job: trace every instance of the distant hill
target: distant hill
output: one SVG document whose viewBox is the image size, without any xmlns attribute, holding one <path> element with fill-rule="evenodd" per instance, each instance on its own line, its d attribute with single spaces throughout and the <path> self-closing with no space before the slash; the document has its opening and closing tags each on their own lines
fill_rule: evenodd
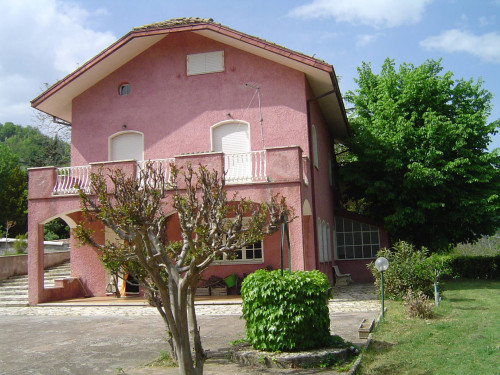
<svg viewBox="0 0 500 375">
<path fill-rule="evenodd" d="M 0 144 L 9 148 L 19 159 L 19 165 L 23 170 L 30 167 L 53 166 L 69 166 L 70 162 L 70 145 L 56 137 L 50 137 L 43 134 L 36 128 L 29 126 L 24 126 L 16 125 L 10 122 L 3 123 L 5 124 L 0 123 Z"/>
</svg>

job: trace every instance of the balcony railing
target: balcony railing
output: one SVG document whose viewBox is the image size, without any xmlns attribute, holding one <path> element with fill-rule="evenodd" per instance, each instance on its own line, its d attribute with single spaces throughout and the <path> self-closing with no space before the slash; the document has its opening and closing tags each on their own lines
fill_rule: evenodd
<svg viewBox="0 0 500 375">
<path fill-rule="evenodd" d="M 224 154 L 224 169 L 226 176 L 226 183 L 231 184 L 244 183 L 251 182 L 266 181 L 267 176 L 266 173 L 266 151 L 255 151 L 253 152 L 234 154 Z"/>
<path fill-rule="evenodd" d="M 77 194 L 80 187 L 82 189 L 87 192 L 90 184 L 90 165 L 86 166 L 63 167 L 56 169 L 57 176 L 56 183 L 53 189 L 53 195 Z"/>
<path fill-rule="evenodd" d="M 267 181 L 266 166 L 266 151 L 254 151 L 254 152 L 235 154 L 224 154 L 224 170 L 226 174 L 226 184 L 232 184 L 258 182 Z M 91 165 L 86 166 L 78 166 L 58 168 L 56 170 L 57 177 L 55 185 L 52 191 L 52 195 L 62 195 L 77 194 L 79 187 L 88 193 L 90 184 Z M 162 167 L 166 182 L 170 179 L 170 163 L 176 162 L 173 157 L 168 159 L 162 159 L 150 160 L 149 162 L 153 163 L 153 167 L 157 168 Z M 138 161 L 136 173 L 138 177 L 141 170 L 143 170 L 148 161 Z"/>
<path fill-rule="evenodd" d="M 169 158 L 167 159 L 160 159 L 140 161 L 137 162 L 137 177 L 139 177 L 140 173 L 145 167 L 147 162 L 151 163 L 153 168 L 156 169 L 162 168 L 163 176 L 164 174 L 164 178 L 165 182 L 170 180 L 170 173 L 171 171 L 170 164 L 175 162 L 175 158 Z M 151 178 L 151 176 L 147 182 L 149 183 Z"/>
</svg>

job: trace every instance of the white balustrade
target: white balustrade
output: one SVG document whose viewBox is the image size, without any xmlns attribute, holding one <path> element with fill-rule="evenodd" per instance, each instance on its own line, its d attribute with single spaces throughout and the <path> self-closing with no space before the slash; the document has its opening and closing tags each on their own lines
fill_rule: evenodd
<svg viewBox="0 0 500 375">
<path fill-rule="evenodd" d="M 64 167 L 56 169 L 57 176 L 56 183 L 53 189 L 53 194 L 56 195 L 73 194 L 77 194 L 80 188 L 85 191 L 88 191 L 90 183 L 90 165 L 84 166 Z"/>
<path fill-rule="evenodd" d="M 224 167 L 226 183 L 231 184 L 246 183 L 251 182 L 266 181 L 266 155 L 265 151 L 254 151 L 254 152 L 234 154 L 224 154 Z"/>
<path fill-rule="evenodd" d="M 164 179 L 167 183 L 168 182 L 170 178 L 170 170 L 171 172 L 170 163 L 174 163 L 175 159 L 173 158 L 170 158 L 166 159 L 160 159 L 140 161 L 137 162 L 137 178 L 141 177 L 140 176 L 140 172 L 145 168 L 147 163 L 151 163 L 153 169 L 157 169 L 162 168 L 162 170 L 164 175 Z M 150 175 L 147 182 L 149 183 L 151 179 Z"/>
</svg>

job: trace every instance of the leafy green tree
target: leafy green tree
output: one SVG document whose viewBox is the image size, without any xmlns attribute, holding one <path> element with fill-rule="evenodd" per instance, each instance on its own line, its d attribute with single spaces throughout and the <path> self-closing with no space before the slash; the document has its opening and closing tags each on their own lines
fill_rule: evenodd
<svg viewBox="0 0 500 375">
<path fill-rule="evenodd" d="M 383 65 L 380 74 L 373 73 L 370 65 L 365 63 L 358 69 L 359 77 L 356 81 L 359 87 L 355 92 L 349 91 L 344 98 L 355 105 L 350 120 L 353 135 L 346 141 L 351 157 L 343 157 L 340 172 L 345 185 L 344 202 L 362 201 L 362 206 L 353 205 L 359 212 L 384 222 L 392 241 L 403 240 L 435 250 L 447 248 L 458 243 L 475 241 L 484 234 L 493 234 L 500 224 L 500 185 L 499 158 L 497 150 L 489 152 L 487 148 L 500 123 L 486 123 L 491 109 L 491 94 L 482 87 L 482 81 L 454 80 L 451 72 L 442 73 L 441 61 L 429 60 L 417 67 L 402 63 L 397 71 L 393 60 L 387 59 Z"/>
<path fill-rule="evenodd" d="M 70 148 L 69 144 L 60 140 L 57 136 L 49 137 L 43 134 L 37 129 L 33 127 L 16 125 L 10 122 L 3 124 L 0 123 L 0 143 L 9 148 L 19 159 L 19 163 L 22 168 L 49 166 L 64 166 L 69 165 L 69 160 Z"/>
<path fill-rule="evenodd" d="M 27 179 L 26 172 L 22 170 L 18 165 L 18 159 L 7 147 L 0 145 L 0 226 L 4 232 L 8 232 L 15 235 L 26 232 L 27 215 Z"/>
</svg>

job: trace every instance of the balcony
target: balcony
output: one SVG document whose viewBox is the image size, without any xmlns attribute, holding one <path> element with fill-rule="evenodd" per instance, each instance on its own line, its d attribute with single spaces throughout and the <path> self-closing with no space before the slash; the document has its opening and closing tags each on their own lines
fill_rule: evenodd
<svg viewBox="0 0 500 375">
<path fill-rule="evenodd" d="M 304 168 L 304 162 L 301 149 L 297 146 L 272 148 L 264 150 L 238 154 L 207 153 L 185 154 L 171 158 L 150 160 L 156 168 L 162 166 L 165 173 L 165 180 L 170 179 L 170 164 L 174 163 L 181 168 L 189 163 L 193 165 L 201 164 L 225 174 L 226 185 L 245 185 L 259 183 L 270 183 L 299 182 L 307 184 L 308 178 L 307 174 L 308 168 Z M 138 175 L 147 161 L 115 161 L 111 162 L 92 163 L 88 165 L 57 168 L 50 167 L 30 169 L 30 184 L 29 195 L 30 199 L 73 195 L 78 194 L 78 188 L 88 191 L 90 186 L 90 176 L 92 172 L 97 172 L 100 167 L 115 169 L 121 169 L 126 173 Z"/>
</svg>

